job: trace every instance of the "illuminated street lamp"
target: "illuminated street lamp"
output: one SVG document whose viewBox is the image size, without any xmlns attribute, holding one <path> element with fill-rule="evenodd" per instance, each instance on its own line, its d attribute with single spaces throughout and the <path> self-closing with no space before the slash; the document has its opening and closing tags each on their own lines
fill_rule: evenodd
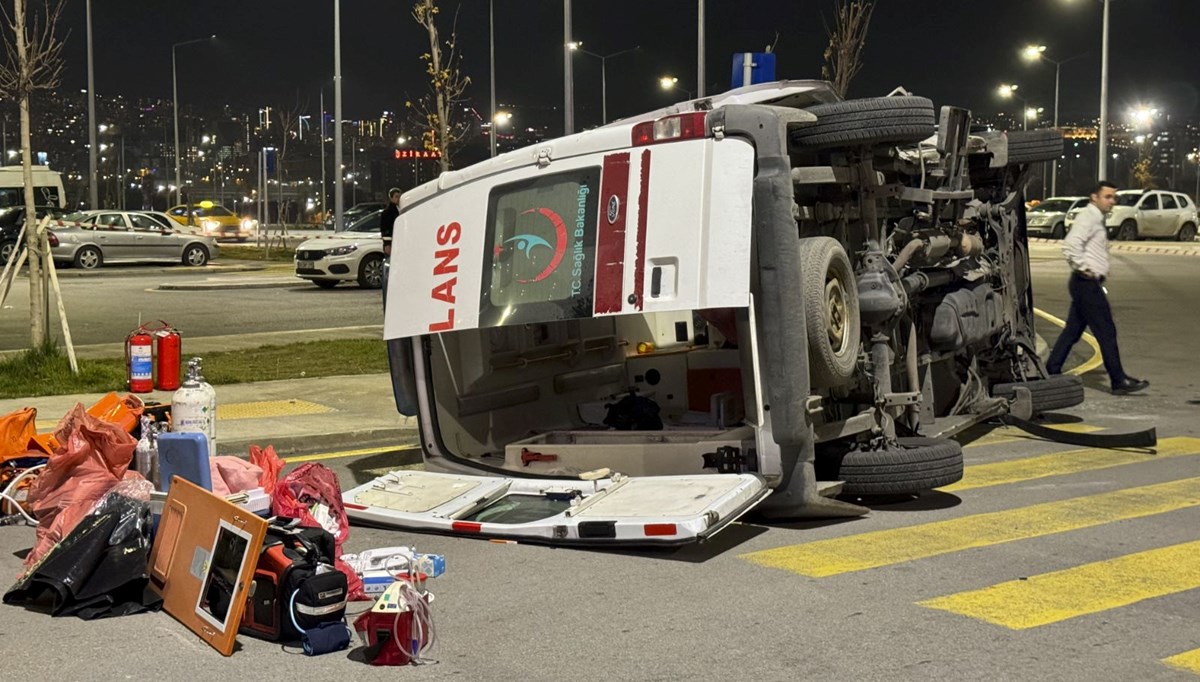
<svg viewBox="0 0 1200 682">
<path fill-rule="evenodd" d="M 1022 56 L 1029 62 L 1043 61 L 1052 64 L 1055 68 L 1054 108 L 1053 113 L 1053 124 L 1056 130 L 1059 126 L 1059 114 L 1061 66 L 1084 55 L 1078 55 L 1062 60 L 1051 59 L 1046 55 L 1047 47 L 1043 45 L 1037 45 L 1031 44 L 1022 49 Z M 1056 194 L 1057 169 L 1057 158 L 1052 161 L 1051 186 L 1051 195 Z"/>
<path fill-rule="evenodd" d="M 1159 109 L 1144 105 L 1140 105 L 1130 110 L 1129 115 L 1130 121 L 1137 127 L 1147 127 L 1151 125 L 1153 121 L 1160 113 Z"/>
<path fill-rule="evenodd" d="M 637 46 L 606 55 L 602 55 L 582 49 L 583 42 L 577 41 L 568 44 L 569 50 L 579 52 L 598 59 L 601 61 L 602 73 L 602 124 L 607 124 L 607 96 L 606 63 L 607 59 L 631 52 L 641 48 Z"/>
<path fill-rule="evenodd" d="M 513 117 L 511 112 L 500 111 L 495 114 L 493 121 L 496 125 L 504 125 L 509 123 Z"/>
<path fill-rule="evenodd" d="M 676 77 L 668 76 L 664 76 L 659 79 L 659 85 L 663 91 L 677 90 L 684 92 L 689 100 L 692 98 L 692 92 L 678 85 L 679 79 Z"/>
<path fill-rule="evenodd" d="M 1029 109 L 1027 100 L 1018 94 L 1019 85 L 1015 84 L 1001 84 L 997 90 L 998 95 L 1004 99 L 1018 99 L 1022 104 L 1024 110 Z M 1028 112 L 1026 110 L 1023 118 L 1023 129 L 1028 131 Z"/>
<path fill-rule="evenodd" d="M 1037 120 L 1044 111 L 1044 107 L 1028 107 L 1025 111 L 1025 116 L 1027 120 Z"/>
</svg>

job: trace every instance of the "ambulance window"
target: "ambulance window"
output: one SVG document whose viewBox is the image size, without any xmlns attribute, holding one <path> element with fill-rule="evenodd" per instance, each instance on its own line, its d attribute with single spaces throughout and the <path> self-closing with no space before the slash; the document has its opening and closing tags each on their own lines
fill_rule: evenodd
<svg viewBox="0 0 1200 682">
<path fill-rule="evenodd" d="M 480 327 L 486 327 L 590 317 L 593 307 L 594 261 L 599 168 L 588 168 L 499 186 L 490 193 L 480 311 Z"/>
</svg>

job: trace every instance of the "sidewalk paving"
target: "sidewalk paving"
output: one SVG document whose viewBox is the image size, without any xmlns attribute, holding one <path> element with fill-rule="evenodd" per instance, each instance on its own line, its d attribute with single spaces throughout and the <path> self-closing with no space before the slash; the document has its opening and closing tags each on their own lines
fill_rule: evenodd
<svg viewBox="0 0 1200 682">
<path fill-rule="evenodd" d="M 396 411 L 389 374 L 368 374 L 215 386 L 218 400 L 217 454 L 246 456 L 250 445 L 273 445 L 281 457 L 316 453 L 409 445 L 417 441 L 416 419 L 402 416 Z M 89 407 L 103 393 L 0 400 L 0 415 L 27 407 L 38 409 L 38 431 L 49 431 L 77 402 Z M 146 401 L 170 402 L 172 392 L 158 391 L 138 396 Z"/>
</svg>

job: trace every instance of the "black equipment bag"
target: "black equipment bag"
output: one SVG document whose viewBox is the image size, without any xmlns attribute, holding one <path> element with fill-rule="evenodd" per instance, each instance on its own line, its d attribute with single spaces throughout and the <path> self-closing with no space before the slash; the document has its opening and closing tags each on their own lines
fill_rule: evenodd
<svg viewBox="0 0 1200 682">
<path fill-rule="evenodd" d="M 326 624 L 344 622 L 348 588 L 346 575 L 334 568 L 334 537 L 322 528 L 301 528 L 273 523 L 269 528 L 258 562 L 240 629 L 242 633 L 268 640 L 291 642 L 302 639 L 300 630 L 310 630 Z"/>
</svg>

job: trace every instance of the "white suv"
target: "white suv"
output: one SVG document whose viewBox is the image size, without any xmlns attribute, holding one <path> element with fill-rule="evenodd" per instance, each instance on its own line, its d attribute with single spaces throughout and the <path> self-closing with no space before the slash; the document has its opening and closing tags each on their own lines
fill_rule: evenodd
<svg viewBox="0 0 1200 682">
<path fill-rule="evenodd" d="M 1170 239 L 1186 242 L 1195 241 L 1198 221 L 1196 204 L 1186 195 L 1181 193 L 1157 190 L 1124 190 L 1117 193 L 1117 202 L 1106 221 L 1110 238 L 1123 241 L 1133 241 L 1145 238 Z M 1072 223 L 1077 211 L 1073 211 L 1068 217 L 1068 226 Z"/>
<path fill-rule="evenodd" d="M 298 246 L 295 253 L 295 272 L 297 277 L 306 279 L 323 288 L 332 288 L 342 281 L 355 281 L 363 288 L 377 289 L 382 287 L 384 260 L 382 239 L 380 235 L 380 218 L 382 211 L 377 210 L 362 217 L 340 232 L 308 240 Z"/>
</svg>

